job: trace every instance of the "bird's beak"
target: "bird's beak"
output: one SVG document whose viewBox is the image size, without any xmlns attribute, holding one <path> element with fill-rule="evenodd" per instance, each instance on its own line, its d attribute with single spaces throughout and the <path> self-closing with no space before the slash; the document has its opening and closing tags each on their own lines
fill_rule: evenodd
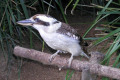
<svg viewBox="0 0 120 80">
<path fill-rule="evenodd" d="M 35 22 L 29 19 L 26 19 L 24 20 L 19 21 L 16 23 L 24 26 L 32 26 Z"/>
</svg>

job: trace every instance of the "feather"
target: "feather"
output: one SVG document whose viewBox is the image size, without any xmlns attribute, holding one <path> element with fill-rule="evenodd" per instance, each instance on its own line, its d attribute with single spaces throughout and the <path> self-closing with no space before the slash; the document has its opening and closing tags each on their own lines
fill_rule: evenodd
<svg viewBox="0 0 120 80">
<path fill-rule="evenodd" d="M 57 31 L 58 33 L 63 34 L 74 39 L 78 40 L 80 44 L 80 45 L 84 46 L 88 46 L 87 42 L 85 42 L 82 38 L 77 32 L 74 28 L 69 25 L 65 23 L 62 23 L 61 26 Z"/>
<path fill-rule="evenodd" d="M 76 30 L 69 25 L 64 23 L 62 23 L 61 26 L 57 31 L 58 33 L 63 34 L 74 39 L 79 40 L 80 38 L 80 36 L 78 35 Z"/>
</svg>

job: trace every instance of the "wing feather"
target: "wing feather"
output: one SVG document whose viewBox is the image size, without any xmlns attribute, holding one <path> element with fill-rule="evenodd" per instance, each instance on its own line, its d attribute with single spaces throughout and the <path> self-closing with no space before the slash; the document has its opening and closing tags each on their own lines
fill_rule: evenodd
<svg viewBox="0 0 120 80">
<path fill-rule="evenodd" d="M 79 38 L 80 40 L 80 37 L 75 29 L 69 25 L 64 23 L 62 23 L 61 26 L 57 31 L 59 33 L 63 34 L 67 36 L 78 40 Z"/>
<path fill-rule="evenodd" d="M 57 31 L 57 32 L 65 35 L 74 39 L 78 40 L 80 44 L 80 45 L 84 46 L 88 46 L 87 42 L 85 42 L 82 38 L 77 32 L 74 28 L 69 25 L 65 23 L 62 23 L 61 26 Z"/>
</svg>

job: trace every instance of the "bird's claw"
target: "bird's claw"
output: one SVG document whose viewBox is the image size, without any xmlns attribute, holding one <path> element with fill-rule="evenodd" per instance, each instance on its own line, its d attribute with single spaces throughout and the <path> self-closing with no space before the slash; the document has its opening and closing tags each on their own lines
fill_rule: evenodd
<svg viewBox="0 0 120 80">
<path fill-rule="evenodd" d="M 49 62 L 52 62 L 54 58 L 53 56 L 50 56 Z"/>
<path fill-rule="evenodd" d="M 59 49 L 57 52 L 51 55 L 49 61 L 52 62 L 55 57 L 59 52 Z"/>
<path fill-rule="evenodd" d="M 73 54 L 69 59 L 67 63 L 68 64 L 68 68 L 70 68 L 72 63 L 73 58 Z"/>
<path fill-rule="evenodd" d="M 70 60 L 67 61 L 68 68 L 70 68 L 71 64 Z"/>
</svg>

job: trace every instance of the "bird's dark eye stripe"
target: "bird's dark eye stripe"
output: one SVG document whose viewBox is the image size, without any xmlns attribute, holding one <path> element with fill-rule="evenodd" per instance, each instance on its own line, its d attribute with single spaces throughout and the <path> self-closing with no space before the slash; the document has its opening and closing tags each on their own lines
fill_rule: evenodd
<svg viewBox="0 0 120 80">
<path fill-rule="evenodd" d="M 39 22 L 39 18 L 35 18 L 33 19 L 37 22 Z"/>
<path fill-rule="evenodd" d="M 45 26 L 49 26 L 50 25 L 49 22 L 47 22 L 43 21 L 38 18 L 34 18 L 34 19 L 36 22 L 36 24 L 40 24 Z"/>
<path fill-rule="evenodd" d="M 50 25 L 49 22 L 44 22 L 43 25 L 48 26 Z"/>
</svg>

